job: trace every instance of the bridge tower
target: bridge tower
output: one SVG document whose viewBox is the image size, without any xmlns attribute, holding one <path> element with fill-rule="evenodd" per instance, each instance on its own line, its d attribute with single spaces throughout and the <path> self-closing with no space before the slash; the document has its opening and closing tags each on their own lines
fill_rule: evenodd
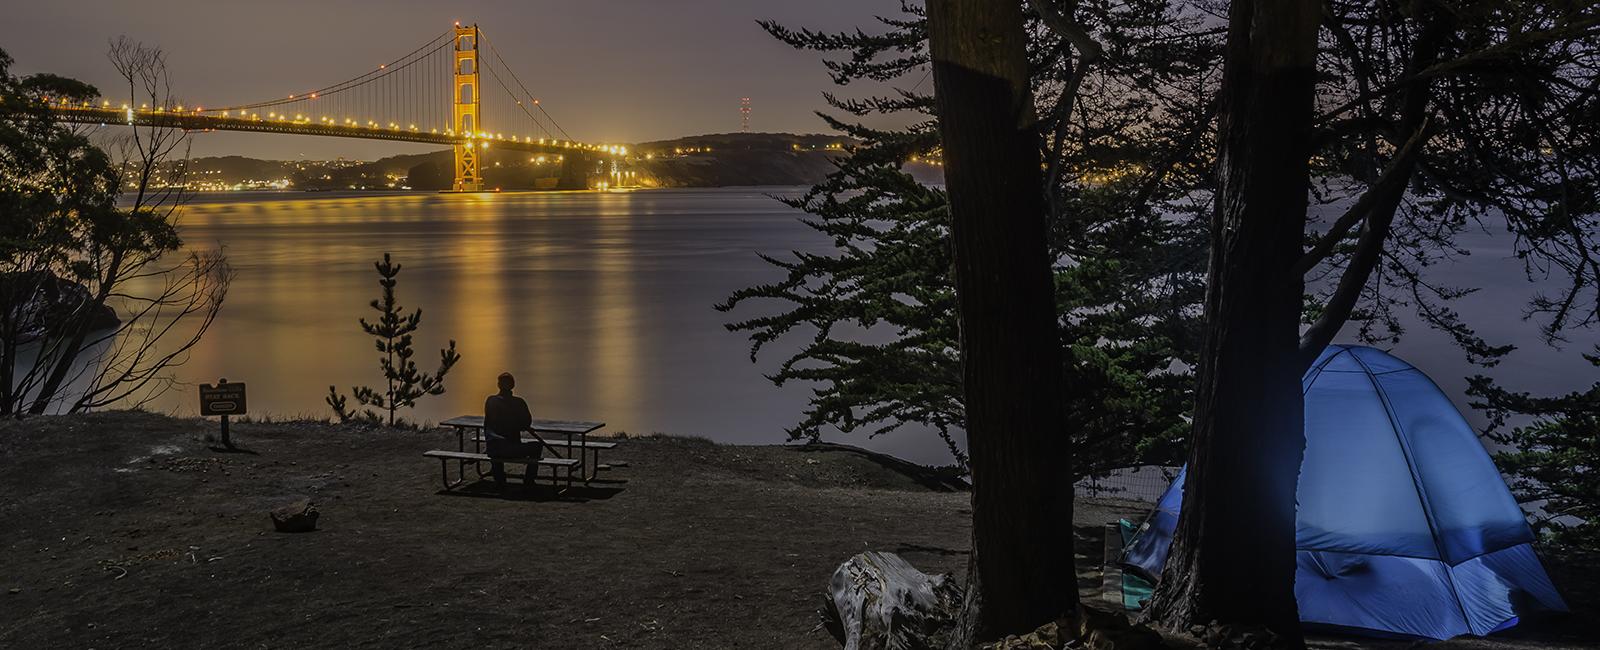
<svg viewBox="0 0 1600 650">
<path fill-rule="evenodd" d="M 480 161 L 483 142 L 477 141 L 477 134 L 485 131 L 480 122 L 480 112 L 479 59 L 478 55 L 479 33 L 476 25 L 464 27 L 457 22 L 454 29 L 455 34 L 453 80 L 453 126 L 458 136 L 466 136 L 466 141 L 454 145 L 454 177 L 453 190 L 460 192 L 473 192 L 482 190 L 482 182 Z"/>
</svg>

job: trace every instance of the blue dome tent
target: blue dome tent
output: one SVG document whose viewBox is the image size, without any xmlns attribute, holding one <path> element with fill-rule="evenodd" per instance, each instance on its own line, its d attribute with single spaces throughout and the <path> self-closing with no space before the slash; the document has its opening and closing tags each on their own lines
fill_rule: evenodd
<svg viewBox="0 0 1600 650">
<path fill-rule="evenodd" d="M 1297 490 L 1297 567 L 1295 591 L 1302 621 L 1353 631 L 1441 639 L 1464 634 L 1484 635 L 1516 625 L 1520 613 L 1538 608 L 1565 612 L 1566 607 L 1531 548 L 1533 537 L 1522 513 L 1476 435 L 1450 401 L 1424 373 L 1394 356 L 1370 347 L 1334 345 L 1325 350 L 1302 379 L 1307 443 Z M 1165 561 L 1181 504 L 1184 476 L 1181 472 L 1127 548 L 1123 563 L 1147 576 L 1158 577 Z"/>
</svg>

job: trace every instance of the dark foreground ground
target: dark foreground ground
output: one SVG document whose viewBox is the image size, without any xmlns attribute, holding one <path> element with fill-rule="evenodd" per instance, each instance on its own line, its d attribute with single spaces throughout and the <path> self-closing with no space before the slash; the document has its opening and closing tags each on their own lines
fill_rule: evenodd
<svg viewBox="0 0 1600 650">
<path fill-rule="evenodd" d="M 419 456 L 426 449 L 454 447 L 451 433 L 356 429 L 316 423 L 236 424 L 235 439 L 252 453 L 218 453 L 203 440 L 216 424 L 134 412 L 0 422 L 0 647 L 276 647 L 837 648 L 818 624 L 817 608 L 831 570 L 850 555 L 867 549 L 896 551 L 925 571 L 960 573 L 969 541 L 967 494 L 934 490 L 867 457 L 850 451 L 731 446 L 680 438 L 629 439 L 613 457 L 632 464 L 605 478 L 617 480 L 561 498 L 499 499 L 477 490 L 441 493 L 437 462 Z M 1452 641 L 1447 647 L 1600 647 L 1593 607 L 1593 566 L 1552 567 L 1552 573 L 1582 614 L 1497 639 Z M 1139 513 L 1104 503 L 1079 503 L 1084 587 L 1096 589 L 1100 523 Z M 266 513 L 274 506 L 308 495 L 323 513 L 318 532 L 275 534 Z M 1370 641 L 1319 639 L 1321 646 L 1372 646 Z"/>
</svg>

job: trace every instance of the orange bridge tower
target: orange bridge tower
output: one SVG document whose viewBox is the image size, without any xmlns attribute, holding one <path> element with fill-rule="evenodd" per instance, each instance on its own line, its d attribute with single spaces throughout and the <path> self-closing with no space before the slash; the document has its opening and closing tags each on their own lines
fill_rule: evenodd
<svg viewBox="0 0 1600 650">
<path fill-rule="evenodd" d="M 455 31 L 453 79 L 453 123 L 457 136 L 463 136 L 465 140 L 454 145 L 454 176 L 453 191 L 473 192 L 482 190 L 482 182 L 480 160 L 482 149 L 487 143 L 477 141 L 477 136 L 485 131 L 480 121 L 479 59 L 478 55 L 479 35 L 476 24 L 465 27 L 456 22 Z"/>
</svg>

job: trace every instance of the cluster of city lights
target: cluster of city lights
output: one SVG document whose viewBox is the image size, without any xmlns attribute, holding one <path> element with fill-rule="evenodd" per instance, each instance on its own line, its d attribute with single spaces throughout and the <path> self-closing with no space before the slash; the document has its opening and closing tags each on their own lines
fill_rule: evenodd
<svg viewBox="0 0 1600 650">
<path fill-rule="evenodd" d="M 845 145 L 838 143 L 830 143 L 820 147 L 813 145 L 804 145 L 797 143 L 792 143 L 791 148 L 796 151 L 833 150 L 845 150 Z"/>
</svg>

